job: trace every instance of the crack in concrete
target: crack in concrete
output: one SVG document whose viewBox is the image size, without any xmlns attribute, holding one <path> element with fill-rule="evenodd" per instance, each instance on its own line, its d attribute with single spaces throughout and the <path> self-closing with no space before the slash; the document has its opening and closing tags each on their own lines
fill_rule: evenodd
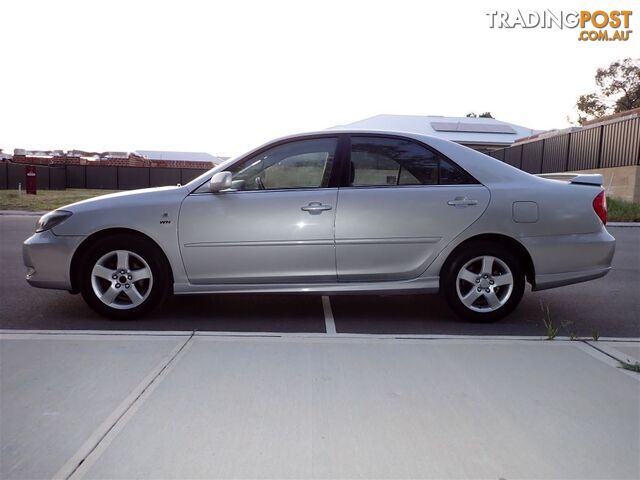
<svg viewBox="0 0 640 480">
<path fill-rule="evenodd" d="M 134 398 L 118 413 L 116 417 L 105 430 L 101 433 L 99 437 L 85 453 L 80 453 L 84 448 L 84 444 L 80 449 L 61 469 L 53 478 L 67 480 L 73 477 L 78 470 L 95 451 L 125 416 L 140 400 L 143 395 L 153 386 L 161 381 L 165 373 L 196 335 L 197 330 L 193 330 L 189 336 L 182 345 L 167 356 L 154 376 L 146 382 L 142 389 L 139 390 Z M 82 456 L 78 461 L 77 456 Z"/>
</svg>

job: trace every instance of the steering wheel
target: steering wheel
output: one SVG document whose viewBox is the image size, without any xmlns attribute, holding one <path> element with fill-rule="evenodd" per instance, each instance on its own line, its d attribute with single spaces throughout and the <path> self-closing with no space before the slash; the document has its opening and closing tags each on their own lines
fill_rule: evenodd
<svg viewBox="0 0 640 480">
<path fill-rule="evenodd" d="M 259 190 L 265 190 L 265 187 L 263 182 L 261 178 L 259 176 L 255 178 L 255 183 Z"/>
</svg>

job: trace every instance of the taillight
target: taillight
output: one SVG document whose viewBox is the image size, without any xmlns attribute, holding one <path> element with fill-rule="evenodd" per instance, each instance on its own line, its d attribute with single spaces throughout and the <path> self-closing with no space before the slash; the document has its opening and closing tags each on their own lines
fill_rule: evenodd
<svg viewBox="0 0 640 480">
<path fill-rule="evenodd" d="M 605 191 L 601 191 L 593 200 L 593 207 L 596 214 L 600 218 L 604 225 L 608 224 L 607 223 L 607 208 Z"/>
</svg>

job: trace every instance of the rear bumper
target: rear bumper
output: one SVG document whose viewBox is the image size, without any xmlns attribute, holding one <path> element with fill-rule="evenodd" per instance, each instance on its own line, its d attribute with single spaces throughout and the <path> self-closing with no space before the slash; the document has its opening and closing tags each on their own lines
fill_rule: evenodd
<svg viewBox="0 0 640 480">
<path fill-rule="evenodd" d="M 533 290 L 542 290 L 586 281 L 602 277 L 610 271 L 615 248 L 615 240 L 604 227 L 596 233 L 552 236 L 527 237 L 520 239 L 531 255 L 536 273 Z"/>
<path fill-rule="evenodd" d="M 554 274 L 536 275 L 536 283 L 532 290 L 537 291 L 573 284 L 600 278 L 608 274 L 612 267 L 607 267 L 607 268 L 588 271 L 573 272 L 569 272 Z"/>
<path fill-rule="evenodd" d="M 84 237 L 78 236 L 57 236 L 50 231 L 35 233 L 24 242 L 22 251 L 24 264 L 27 268 L 26 281 L 34 287 L 67 290 L 71 290 L 70 267 L 73 254 Z"/>
</svg>

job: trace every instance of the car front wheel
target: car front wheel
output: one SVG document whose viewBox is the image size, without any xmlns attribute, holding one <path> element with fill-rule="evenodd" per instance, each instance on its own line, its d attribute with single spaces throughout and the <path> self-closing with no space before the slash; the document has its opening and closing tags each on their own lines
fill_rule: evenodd
<svg viewBox="0 0 640 480">
<path fill-rule="evenodd" d="M 91 308 L 102 315 L 115 319 L 126 320 L 141 316 L 160 304 L 168 293 L 169 281 L 168 268 L 162 254 L 156 246 L 143 239 L 132 236 L 120 235 L 99 240 L 89 248 L 82 263 L 80 283 L 82 296 Z"/>
<path fill-rule="evenodd" d="M 441 288 L 448 303 L 457 315 L 465 319 L 478 322 L 488 322 L 495 321 L 511 313 L 519 303 L 524 293 L 525 277 L 521 264 L 516 255 L 504 247 L 490 244 L 474 244 L 457 254 L 446 270 L 441 283 Z"/>
</svg>

